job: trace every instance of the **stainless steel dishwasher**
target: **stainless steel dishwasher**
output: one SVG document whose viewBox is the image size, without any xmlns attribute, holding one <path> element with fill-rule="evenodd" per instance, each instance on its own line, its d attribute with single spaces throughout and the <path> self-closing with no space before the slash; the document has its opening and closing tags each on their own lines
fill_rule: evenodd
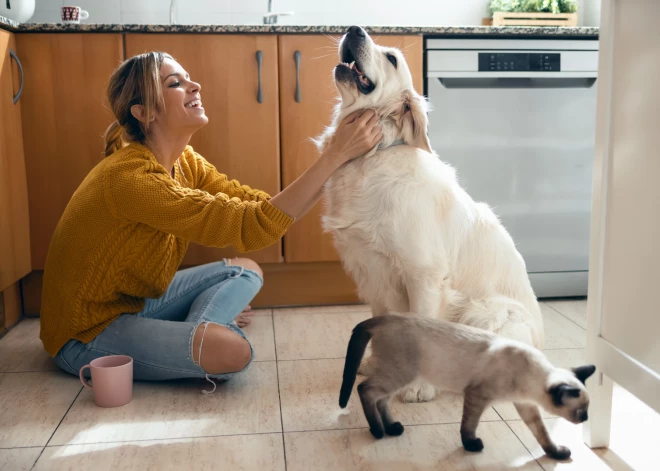
<svg viewBox="0 0 660 471">
<path fill-rule="evenodd" d="M 512 236 L 525 261 L 537 297 L 586 296 L 587 290 L 592 179 L 596 109 L 596 83 L 598 63 L 598 40 L 456 39 L 426 39 L 426 93 L 432 106 L 429 116 L 429 134 L 432 146 L 442 160 L 455 167 L 459 181 L 473 199 L 489 203 Z"/>
</svg>

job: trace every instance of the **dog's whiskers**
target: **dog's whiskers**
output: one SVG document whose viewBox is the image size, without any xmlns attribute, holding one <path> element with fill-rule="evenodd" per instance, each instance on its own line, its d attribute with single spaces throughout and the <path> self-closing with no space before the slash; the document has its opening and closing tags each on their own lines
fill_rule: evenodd
<svg viewBox="0 0 660 471">
<path fill-rule="evenodd" d="M 336 54 L 334 53 L 330 53 L 332 54 L 328 54 L 312 58 L 311 60 L 315 60 L 325 58 L 331 56 L 335 56 Z"/>
</svg>

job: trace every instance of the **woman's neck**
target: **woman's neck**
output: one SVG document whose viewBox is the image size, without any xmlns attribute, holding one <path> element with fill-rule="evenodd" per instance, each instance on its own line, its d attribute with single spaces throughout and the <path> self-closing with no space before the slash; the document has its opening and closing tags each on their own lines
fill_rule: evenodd
<svg viewBox="0 0 660 471">
<path fill-rule="evenodd" d="M 173 174 L 174 164 L 184 151 L 190 140 L 191 136 L 177 136 L 165 135 L 154 130 L 145 143 L 154 155 L 160 164 L 167 169 L 171 176 Z"/>
</svg>

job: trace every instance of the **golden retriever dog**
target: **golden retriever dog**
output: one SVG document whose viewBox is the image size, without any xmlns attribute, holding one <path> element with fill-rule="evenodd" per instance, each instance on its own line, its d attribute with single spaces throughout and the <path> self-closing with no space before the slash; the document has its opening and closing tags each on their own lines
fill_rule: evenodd
<svg viewBox="0 0 660 471">
<path fill-rule="evenodd" d="M 327 204 L 323 220 L 324 229 L 332 234 L 344 268 L 356 283 L 360 298 L 371 305 L 373 316 L 392 314 L 424 316 L 444 319 L 488 330 L 542 349 L 544 340 L 542 318 L 538 302 L 529 280 L 524 261 L 508 232 L 488 205 L 473 200 L 460 186 L 453 168 L 444 162 L 433 152 L 427 134 L 427 101 L 415 91 L 409 68 L 400 50 L 377 45 L 362 28 L 353 25 L 340 41 L 338 47 L 339 63 L 334 70 L 334 81 L 340 97 L 332 123 L 316 141 L 321 150 L 332 136 L 335 127 L 344 117 L 358 109 L 375 109 L 380 115 L 383 132 L 382 142 L 367 154 L 344 165 L 327 182 L 324 190 Z M 438 392 L 430 384 L 417 381 L 400 393 L 404 402 L 418 402 L 432 400 Z M 549 438 L 536 405 L 515 404 L 524 421 L 537 422 L 536 433 L 540 442 Z"/>
</svg>

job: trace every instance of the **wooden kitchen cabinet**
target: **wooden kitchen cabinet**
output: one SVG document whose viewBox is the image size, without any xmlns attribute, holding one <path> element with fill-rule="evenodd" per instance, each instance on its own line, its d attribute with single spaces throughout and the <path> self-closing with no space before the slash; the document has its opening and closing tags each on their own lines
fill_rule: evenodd
<svg viewBox="0 0 660 471">
<path fill-rule="evenodd" d="M 22 79 L 19 75 L 19 63 L 10 55 L 10 51 L 19 59 L 14 35 L 5 31 L 0 31 L 0 52 L 1 56 L 0 67 L 0 292 L 13 285 L 31 271 L 29 214 L 28 209 L 28 196 L 21 124 L 21 99 L 14 103 L 14 97 L 18 95 Z"/>
<path fill-rule="evenodd" d="M 336 40 L 342 36 L 308 35 L 282 35 L 279 39 L 280 106 L 282 184 L 285 188 L 304 172 L 318 157 L 318 151 L 309 138 L 319 136 L 330 122 L 337 95 L 333 79 L 333 69 L 338 61 Z M 302 219 L 289 229 L 284 238 L 284 262 L 318 262 L 339 260 L 330 234 L 323 233 L 321 222 L 323 204 L 322 200 Z M 423 36 L 385 36 L 372 36 L 375 42 L 382 45 L 402 49 L 411 70 L 416 90 L 423 94 Z M 299 67 L 297 73 L 295 55 L 296 51 L 300 52 Z M 296 101 L 296 81 L 298 77 L 300 100 Z"/>
<path fill-rule="evenodd" d="M 280 139 L 278 82 L 277 37 L 273 35 L 202 35 L 198 34 L 182 35 L 129 34 L 125 37 L 126 57 L 152 50 L 160 50 L 172 55 L 201 87 L 202 102 L 210 122 L 193 136 L 190 145 L 219 170 L 230 178 L 273 195 L 280 191 Z M 233 248 L 217 249 L 191 244 L 182 265 L 197 265 L 239 255 Z M 277 263 L 282 261 L 282 241 L 265 249 L 246 255 L 260 263 Z M 262 101 L 258 102 L 259 70 L 256 51 L 261 51 L 261 83 Z"/>
<path fill-rule="evenodd" d="M 123 57 L 121 34 L 77 34 L 17 34 L 17 45 L 25 72 L 25 87 L 22 99 L 22 119 L 29 197 L 32 270 L 43 270 L 50 241 L 56 226 L 72 195 L 88 173 L 104 156 L 103 132 L 114 119 L 105 102 L 105 93 L 108 79 Z"/>
</svg>

